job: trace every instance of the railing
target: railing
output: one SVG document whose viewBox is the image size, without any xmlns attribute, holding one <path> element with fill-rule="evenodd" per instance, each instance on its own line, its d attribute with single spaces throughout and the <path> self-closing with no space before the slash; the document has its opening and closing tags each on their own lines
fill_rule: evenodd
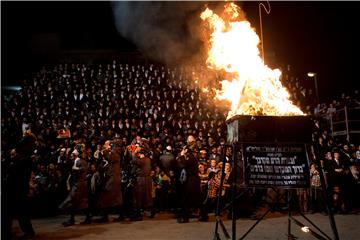
<svg viewBox="0 0 360 240">
<path fill-rule="evenodd" d="M 360 137 L 360 107 L 355 107 L 351 108 L 346 106 L 343 108 L 338 110 L 334 113 L 321 115 L 323 122 L 330 130 L 331 135 L 334 137 L 346 137 L 346 140 L 350 142 Z"/>
</svg>

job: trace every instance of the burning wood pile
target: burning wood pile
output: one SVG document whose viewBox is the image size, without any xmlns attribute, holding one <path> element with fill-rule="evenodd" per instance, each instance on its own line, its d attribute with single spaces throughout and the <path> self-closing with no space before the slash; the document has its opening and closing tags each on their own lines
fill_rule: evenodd
<svg viewBox="0 0 360 240">
<path fill-rule="evenodd" d="M 236 4 L 232 3 L 227 3 L 224 8 L 224 12 L 220 16 L 216 14 L 208 8 L 200 16 L 206 25 L 206 29 L 211 33 L 208 42 L 208 54 L 207 63 L 208 67 L 212 69 L 226 72 L 230 79 L 221 80 L 221 89 L 216 89 L 216 98 L 220 100 L 228 100 L 231 104 L 231 108 L 227 115 L 228 119 L 236 115 L 258 115 L 287 116 L 304 115 L 300 108 L 292 103 L 289 93 L 286 88 L 282 86 L 280 79 L 281 73 L 280 69 L 272 69 L 266 66 L 260 55 L 259 47 L 260 39 L 248 21 L 245 19 L 244 14 Z M 210 89 L 203 89 L 207 91 Z"/>
</svg>

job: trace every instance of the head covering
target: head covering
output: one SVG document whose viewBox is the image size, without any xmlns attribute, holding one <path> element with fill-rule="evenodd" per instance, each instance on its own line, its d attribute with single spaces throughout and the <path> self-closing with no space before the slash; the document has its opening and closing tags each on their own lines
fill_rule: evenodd
<svg viewBox="0 0 360 240">
<path fill-rule="evenodd" d="M 71 153 L 77 156 L 79 155 L 79 153 L 77 149 L 76 149 Z"/>
<path fill-rule="evenodd" d="M 340 152 L 339 148 L 335 147 L 332 149 L 333 154 L 334 153 L 340 153 Z"/>
</svg>

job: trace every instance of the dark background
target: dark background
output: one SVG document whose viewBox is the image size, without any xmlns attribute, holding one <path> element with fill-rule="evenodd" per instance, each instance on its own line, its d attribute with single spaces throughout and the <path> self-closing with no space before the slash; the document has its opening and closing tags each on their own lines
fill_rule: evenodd
<svg viewBox="0 0 360 240">
<path fill-rule="evenodd" d="M 264 33 L 265 55 L 273 55 L 276 59 L 275 65 L 282 65 L 291 64 L 294 72 L 305 86 L 313 86 L 314 81 L 306 76 L 306 72 L 313 71 L 318 73 L 320 99 L 324 101 L 335 97 L 344 92 L 350 92 L 358 87 L 359 49 L 358 32 L 359 28 L 358 11 L 360 7 L 360 2 L 271 2 L 271 12 L 268 16 L 263 10 L 263 27 Z M 39 67 L 41 62 L 51 61 L 52 57 L 65 50 L 112 49 L 122 52 L 130 52 L 138 50 L 134 44 L 121 37 L 117 32 L 110 2 L 7 2 L 1 1 L 2 65 L 2 85 L 13 85 L 21 83 L 25 73 L 30 72 Z M 243 2 L 242 6 L 249 20 L 259 33 L 258 2 Z"/>
</svg>

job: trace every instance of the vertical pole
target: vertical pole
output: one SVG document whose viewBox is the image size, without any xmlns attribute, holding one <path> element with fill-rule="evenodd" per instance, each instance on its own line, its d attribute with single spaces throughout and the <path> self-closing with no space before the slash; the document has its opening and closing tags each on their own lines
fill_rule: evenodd
<svg viewBox="0 0 360 240">
<path fill-rule="evenodd" d="M 320 103 L 318 89 L 317 74 L 315 74 L 314 77 L 315 86 L 316 96 L 317 104 L 319 104 Z"/>
<path fill-rule="evenodd" d="M 289 240 L 293 239 L 293 237 L 291 233 L 291 207 L 290 200 L 291 202 L 290 191 L 292 191 L 288 189 L 286 190 L 287 192 L 287 197 L 288 213 L 288 238 Z"/>
<path fill-rule="evenodd" d="M 265 63 L 264 47 L 263 35 L 262 24 L 261 6 L 261 4 L 259 4 L 259 12 L 260 28 L 261 47 L 261 51 L 263 62 Z"/>
<path fill-rule="evenodd" d="M 331 129 L 331 133 L 332 137 L 334 137 L 334 133 L 333 122 L 333 115 L 331 112 L 330 117 L 330 121 Z M 337 113 L 337 110 L 336 111 Z"/>
<path fill-rule="evenodd" d="M 316 163 L 320 171 L 319 172 L 320 180 L 322 189 L 322 193 L 325 200 L 329 218 L 330 224 L 333 232 L 334 238 L 335 240 L 339 240 L 339 237 L 335 221 L 332 209 L 332 203 L 329 198 L 328 192 L 325 183 L 325 179 L 323 174 L 323 170 L 322 166 L 320 162 L 320 158 L 318 149 L 317 145 L 312 145 L 314 146 Z"/>
<path fill-rule="evenodd" d="M 270 14 L 271 8 L 269 1 L 267 1 L 268 8 L 262 3 L 261 3 L 258 5 L 259 9 L 259 13 L 260 27 L 261 49 L 262 57 L 264 64 L 265 62 L 264 45 L 263 34 L 262 22 L 261 7 L 263 7 L 266 13 L 269 14 Z"/>
<path fill-rule="evenodd" d="M 237 170 L 237 165 L 236 161 L 237 157 L 237 149 L 235 143 L 233 143 L 233 157 L 232 162 L 233 160 L 233 165 L 232 172 L 233 170 L 232 188 L 232 200 L 231 198 L 232 204 L 232 239 L 235 240 L 236 240 L 236 206 L 235 202 L 236 190 Z"/>
<path fill-rule="evenodd" d="M 226 160 L 226 145 L 224 145 L 222 151 L 223 149 L 223 157 L 222 161 L 223 165 L 221 169 L 221 174 L 220 185 L 218 191 L 217 201 L 216 208 L 215 216 L 216 218 L 215 233 L 215 237 L 218 238 L 219 238 L 218 229 L 219 224 L 221 220 L 220 218 L 221 210 L 221 197 L 223 186 L 225 174 L 224 173 L 225 166 Z"/>
<path fill-rule="evenodd" d="M 350 139 L 349 132 L 348 119 L 347 108 L 345 105 L 344 109 L 345 113 L 345 117 L 346 131 L 347 140 L 349 143 Z"/>
</svg>

